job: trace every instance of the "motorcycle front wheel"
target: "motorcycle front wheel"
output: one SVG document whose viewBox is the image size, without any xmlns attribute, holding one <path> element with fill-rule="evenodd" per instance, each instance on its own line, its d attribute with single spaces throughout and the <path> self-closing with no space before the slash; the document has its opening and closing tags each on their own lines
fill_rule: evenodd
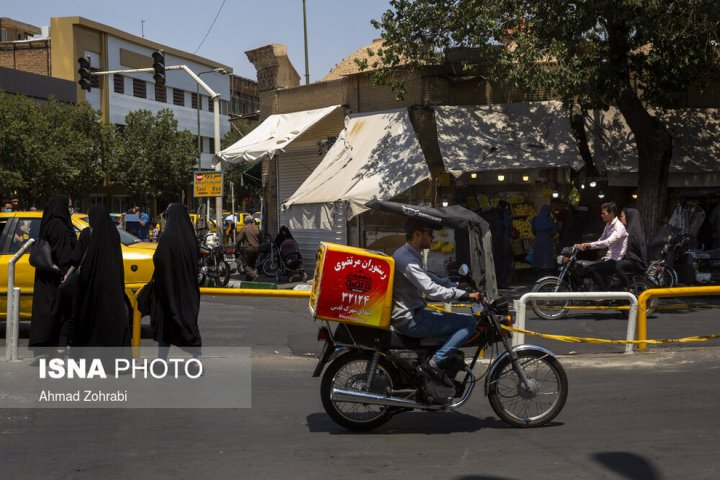
<svg viewBox="0 0 720 480">
<path fill-rule="evenodd" d="M 338 358 L 329 365 L 321 381 L 321 398 L 323 406 L 328 415 L 338 424 L 350 430 L 359 431 L 369 431 L 386 423 L 393 415 L 392 407 L 377 405 L 369 405 L 360 403 L 338 402 L 331 399 L 333 389 L 368 391 L 374 393 L 384 393 L 398 383 L 395 371 L 390 363 L 381 358 L 378 363 L 371 386 L 367 389 L 368 367 L 372 357 L 372 353 L 364 352 L 351 352 Z"/>
<path fill-rule="evenodd" d="M 218 261 L 217 264 L 208 268 L 208 277 L 212 286 L 219 287 L 224 287 L 228 285 L 230 279 L 231 271 L 229 263 L 225 261 Z"/>
<path fill-rule="evenodd" d="M 555 320 L 560 319 L 566 316 L 568 312 L 568 307 L 572 302 L 569 300 L 531 300 L 530 304 L 533 311 L 538 317 L 547 320 Z M 572 291 L 566 283 L 562 282 L 556 277 L 552 277 L 540 281 L 534 284 L 531 292 L 541 292 L 545 293 L 558 292 L 570 292 Z"/>
<path fill-rule="evenodd" d="M 527 388 L 514 369 L 509 355 L 503 358 L 488 380 L 488 397 L 493 410 L 504 422 L 517 427 L 537 427 L 549 423 L 560 413 L 566 401 L 568 392 L 568 383 L 565 371 L 556 358 L 540 350 L 526 350 L 517 352 L 519 363 L 530 383 L 531 389 Z"/>
</svg>

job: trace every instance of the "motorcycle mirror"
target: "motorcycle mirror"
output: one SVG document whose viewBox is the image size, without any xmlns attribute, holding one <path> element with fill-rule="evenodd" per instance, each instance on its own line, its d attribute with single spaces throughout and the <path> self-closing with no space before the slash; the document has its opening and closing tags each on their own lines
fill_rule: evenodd
<svg viewBox="0 0 720 480">
<path fill-rule="evenodd" d="M 459 267 L 458 271 L 459 275 L 465 277 L 463 276 L 467 276 L 470 272 L 470 270 L 467 264 L 463 264 Z"/>
</svg>

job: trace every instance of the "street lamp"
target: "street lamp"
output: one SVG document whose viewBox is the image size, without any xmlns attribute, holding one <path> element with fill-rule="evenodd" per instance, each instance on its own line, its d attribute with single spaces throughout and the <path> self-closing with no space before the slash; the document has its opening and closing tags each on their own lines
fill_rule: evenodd
<svg viewBox="0 0 720 480">
<path fill-rule="evenodd" d="M 198 153 L 198 168 L 202 168 L 201 157 L 202 159 L 202 139 L 200 133 L 200 119 L 201 101 L 199 87 L 200 89 L 200 84 L 196 82 L 196 100 L 197 122 L 197 131 Z M 204 74 L 213 73 L 218 73 L 222 75 L 227 75 L 228 72 L 223 68 L 216 68 L 214 69 L 201 72 L 196 75 L 199 77 Z M 209 228 L 210 210 L 210 198 L 208 197 L 207 201 L 206 222 Z M 219 231 L 222 225 L 216 226 Z M 210 97 L 208 101 L 212 101 Z"/>
</svg>

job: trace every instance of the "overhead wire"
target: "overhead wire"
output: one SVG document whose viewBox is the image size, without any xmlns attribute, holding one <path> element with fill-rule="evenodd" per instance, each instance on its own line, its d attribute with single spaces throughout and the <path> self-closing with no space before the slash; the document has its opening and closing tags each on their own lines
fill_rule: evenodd
<svg viewBox="0 0 720 480">
<path fill-rule="evenodd" d="M 208 30 L 200 44 L 197 48 L 192 54 L 196 54 L 202 46 L 210 33 L 218 17 L 221 12 L 226 0 L 223 0 Z"/>
</svg>

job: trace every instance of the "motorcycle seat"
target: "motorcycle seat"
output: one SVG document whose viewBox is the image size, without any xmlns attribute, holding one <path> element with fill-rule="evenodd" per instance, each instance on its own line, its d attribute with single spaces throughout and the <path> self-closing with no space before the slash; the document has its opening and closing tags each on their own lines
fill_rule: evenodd
<svg viewBox="0 0 720 480">
<path fill-rule="evenodd" d="M 368 346 L 378 346 L 385 349 L 413 349 L 439 347 L 445 343 L 446 338 L 415 338 L 403 335 L 398 332 L 392 327 L 387 330 L 348 324 L 339 324 L 335 332 L 335 341 L 348 344 L 358 344 Z"/>
</svg>

